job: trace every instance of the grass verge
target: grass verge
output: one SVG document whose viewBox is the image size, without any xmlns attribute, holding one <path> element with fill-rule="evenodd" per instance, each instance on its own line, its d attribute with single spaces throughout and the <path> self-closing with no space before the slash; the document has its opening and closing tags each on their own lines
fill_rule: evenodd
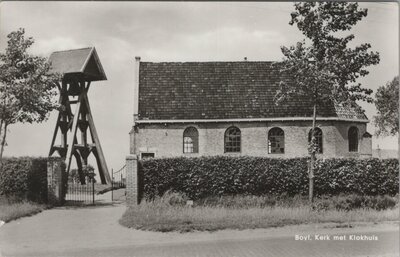
<svg viewBox="0 0 400 257">
<path fill-rule="evenodd" d="M 48 206 L 30 202 L 20 202 L 16 203 L 0 203 L 0 220 L 5 221 L 3 222 L 8 222 L 22 217 L 29 216 L 36 214 L 42 211 L 47 208 L 47 207 Z"/>
<path fill-rule="evenodd" d="M 145 201 L 136 207 L 130 208 L 126 211 L 120 220 L 120 224 L 124 226 L 136 229 L 166 232 L 172 231 L 187 232 L 196 230 L 201 231 L 212 231 L 226 229 L 247 229 L 277 227 L 287 225 L 318 223 L 324 223 L 329 222 L 347 224 L 354 222 L 370 222 L 395 221 L 399 219 L 399 211 L 398 204 L 396 207 L 383 210 L 377 210 L 369 208 L 360 208 L 351 210 L 323 209 L 318 211 L 312 210 L 306 205 L 279 206 L 279 205 L 261 207 L 257 206 L 240 207 L 233 205 L 229 207 L 222 205 L 199 205 L 192 207 L 181 204 L 176 204 L 180 201 L 171 201 L 172 197 L 165 196 L 151 201 Z M 243 198 L 239 197 L 236 202 L 243 203 Z"/>
</svg>

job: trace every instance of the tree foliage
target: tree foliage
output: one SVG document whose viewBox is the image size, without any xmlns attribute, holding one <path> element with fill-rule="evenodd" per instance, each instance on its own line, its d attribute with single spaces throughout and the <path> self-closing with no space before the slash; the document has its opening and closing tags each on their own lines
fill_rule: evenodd
<svg viewBox="0 0 400 257">
<path fill-rule="evenodd" d="M 82 174 L 79 174 L 79 170 L 77 169 L 71 169 L 70 173 L 68 178 L 69 182 L 76 182 L 81 181 L 81 175 L 83 180 L 84 181 L 88 182 L 93 176 L 94 182 L 96 182 L 96 179 L 94 178 L 96 174 L 94 172 L 95 170 L 93 166 L 89 164 L 87 166 L 83 166 L 82 169 Z"/>
<path fill-rule="evenodd" d="M 310 202 L 313 203 L 314 173 L 317 148 L 315 135 L 316 119 L 318 106 L 328 103 L 333 103 L 337 105 L 344 105 L 362 111 L 355 101 L 361 100 L 372 102 L 373 100 L 370 96 L 372 90 L 363 88 L 361 84 L 356 82 L 358 78 L 368 75 L 367 66 L 379 64 L 379 53 L 370 51 L 371 45 L 367 43 L 352 48 L 348 45 L 354 38 L 354 34 L 343 35 L 367 15 L 367 9 L 360 9 L 357 3 L 339 2 L 305 2 L 295 3 L 295 11 L 291 13 L 290 25 L 296 25 L 306 38 L 295 45 L 288 47 L 282 46 L 281 50 L 284 56 L 283 61 L 278 64 L 281 72 L 286 76 L 288 76 L 286 80 L 281 81 L 275 99 L 277 104 L 294 96 L 300 96 L 311 100 L 313 110 L 312 139 L 309 147 L 310 157 L 309 190 Z"/>
<path fill-rule="evenodd" d="M 0 139 L 1 143 L 0 162 L 2 157 L 7 131 L 7 127 L 18 122 L 28 123 L 41 122 L 47 119 L 49 112 L 57 107 L 54 97 L 57 93 L 55 89 L 55 82 L 59 79 L 59 75 L 50 73 L 50 65 L 46 58 L 29 54 L 28 50 L 34 42 L 33 37 L 25 38 L 25 30 L 21 28 L 18 30 L 10 33 L 7 37 L 8 39 L 7 46 L 4 53 L 0 53 Z"/>
<path fill-rule="evenodd" d="M 291 15 L 290 25 L 296 25 L 307 38 L 288 48 L 282 45 L 281 49 L 284 56 L 283 62 L 279 64 L 282 72 L 290 75 L 290 82 L 282 81 L 276 96 L 276 102 L 283 101 L 295 95 L 303 95 L 311 98 L 314 104 L 318 104 L 327 101 L 332 101 L 343 104 L 349 104 L 354 107 L 357 100 L 364 100 L 369 102 L 373 100 L 370 96 L 372 90 L 363 88 L 361 84 L 355 81 L 360 77 L 366 76 L 369 72 L 365 68 L 379 63 L 379 53 L 368 51 L 371 45 L 367 43 L 351 48 L 347 45 L 354 39 L 353 33 L 343 37 L 344 32 L 349 30 L 367 15 L 367 9 L 360 9 L 357 3 L 337 2 L 304 2 L 295 4 L 295 10 Z"/>
<path fill-rule="evenodd" d="M 376 116 L 374 116 L 374 123 L 377 128 L 376 135 L 396 135 L 399 131 L 399 76 L 396 76 L 393 80 L 389 82 L 385 85 L 378 88 L 375 97 L 376 98 L 375 103 L 378 112 Z"/>
</svg>

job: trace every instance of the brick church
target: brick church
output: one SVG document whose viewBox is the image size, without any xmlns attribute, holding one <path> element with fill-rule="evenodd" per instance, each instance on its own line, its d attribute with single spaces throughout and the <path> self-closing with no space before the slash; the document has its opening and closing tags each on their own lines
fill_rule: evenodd
<svg viewBox="0 0 400 257">
<path fill-rule="evenodd" d="M 273 62 L 252 62 L 248 61 L 230 62 L 141 62 L 140 57 L 136 57 L 134 75 L 134 122 L 130 135 L 131 154 L 137 154 L 141 158 L 161 157 L 226 155 L 230 156 L 243 155 L 285 158 L 307 156 L 312 122 L 312 105 L 308 99 L 298 98 L 279 105 L 274 104 L 274 99 L 279 83 L 282 78 Z M 330 102 L 317 107 L 317 143 L 320 157 L 370 157 L 372 153 L 371 135 L 366 130 L 369 121 L 365 115 L 353 109 L 341 107 Z"/>
</svg>

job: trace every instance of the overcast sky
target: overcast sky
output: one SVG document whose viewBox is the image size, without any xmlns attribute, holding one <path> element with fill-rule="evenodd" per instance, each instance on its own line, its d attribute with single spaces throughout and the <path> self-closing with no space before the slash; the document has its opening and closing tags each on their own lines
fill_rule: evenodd
<svg viewBox="0 0 400 257">
<path fill-rule="evenodd" d="M 0 6 L 0 51 L 4 50 L 6 43 L 6 34 L 24 26 L 27 36 L 33 36 L 36 42 L 32 48 L 32 53 L 48 57 L 52 51 L 95 46 L 108 79 L 107 81 L 92 83 L 89 93 L 89 97 L 96 126 L 109 168 L 118 169 L 125 163 L 125 155 L 129 154 L 129 132 L 132 126 L 133 94 L 133 66 L 134 56 L 141 56 L 142 61 L 241 61 L 246 56 L 249 61 L 278 61 L 283 58 L 279 47 L 292 45 L 304 37 L 296 28 L 288 24 L 293 7 L 293 3 L 229 2 L 184 3 L 180 2 L 161 3 L 119 2 L 2 2 Z M 360 3 L 360 6 L 369 8 L 368 16 L 354 28 L 355 39 L 353 45 L 367 42 L 372 44 L 372 50 L 380 52 L 381 63 L 369 69 L 371 74 L 359 81 L 366 87 L 375 90 L 398 74 L 399 68 L 398 4 L 394 3 Z M 56 112 L 53 112 L 47 122 L 34 125 L 27 124 L 10 126 L 5 156 L 47 156 L 56 119 Z M 377 138 L 373 137 L 373 148 L 397 149 L 397 138 Z M 361 104 L 366 110 L 367 115 L 371 120 L 376 111 L 373 104 Z M 368 126 L 368 131 L 373 134 L 375 130 L 371 122 Z"/>
</svg>

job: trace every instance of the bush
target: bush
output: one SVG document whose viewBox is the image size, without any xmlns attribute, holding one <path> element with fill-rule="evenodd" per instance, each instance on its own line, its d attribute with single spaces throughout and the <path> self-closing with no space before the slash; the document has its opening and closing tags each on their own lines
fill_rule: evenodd
<svg viewBox="0 0 400 257">
<path fill-rule="evenodd" d="M 164 195 L 153 200 L 159 202 L 160 204 L 174 206 L 185 206 L 188 199 L 187 196 L 181 193 L 174 192 L 170 191 L 166 191 Z"/>
<path fill-rule="evenodd" d="M 212 196 L 195 201 L 195 207 L 193 208 L 184 204 L 185 196 L 179 193 L 169 191 L 164 195 L 151 200 L 145 200 L 139 205 L 127 209 L 119 221 L 121 225 L 131 228 L 163 232 L 174 231 L 186 232 L 195 230 L 208 231 L 213 231 L 221 229 L 246 229 L 275 227 L 287 225 L 332 222 L 339 223 L 335 227 L 345 225 L 351 227 L 350 222 L 370 222 L 395 221 L 399 219 L 399 208 L 384 211 L 364 208 L 350 210 L 334 209 L 335 201 L 351 201 L 359 202 L 358 197 L 354 195 L 344 196 L 325 196 L 321 199 L 316 198 L 316 202 L 322 200 L 332 208 L 321 211 L 314 211 L 310 209 L 306 196 L 298 196 L 291 197 L 287 195 L 275 196 Z M 367 198 L 376 199 L 391 198 L 378 196 L 368 196 Z"/>
<path fill-rule="evenodd" d="M 366 202 L 365 207 L 368 208 L 379 210 L 383 210 L 393 208 L 398 204 L 398 196 L 394 197 L 390 197 L 390 196 L 385 195 L 383 196 L 377 196 L 376 198 L 372 197 L 369 197 L 369 200 Z"/>
<path fill-rule="evenodd" d="M 363 195 L 394 195 L 398 193 L 399 189 L 399 164 L 397 159 L 383 159 L 383 160 L 375 158 L 363 159 L 337 159 L 318 160 L 317 163 L 315 173 L 315 191 L 319 194 L 324 194 L 337 195 L 341 193 L 345 193 L 349 194 L 353 193 Z"/>
<path fill-rule="evenodd" d="M 234 196 L 212 196 L 201 199 L 195 202 L 197 206 L 220 207 L 229 208 L 239 208 L 243 209 L 254 208 L 260 208 L 271 207 L 276 206 L 277 202 L 277 196 L 253 196 L 249 195 L 241 196 Z"/>
<path fill-rule="evenodd" d="M 18 202 L 12 203 L 8 203 L 0 202 L 0 221 L 8 222 L 22 217 L 29 216 L 33 215 L 40 212 L 45 209 L 46 209 L 46 206 L 44 205 L 31 202 L 20 201 Z"/>
<path fill-rule="evenodd" d="M 143 160 L 139 162 L 139 178 L 144 198 L 153 199 L 157 196 L 161 196 L 167 191 L 181 192 L 193 200 L 201 199 L 212 196 L 239 195 L 268 195 L 273 196 L 286 195 L 291 197 L 295 195 L 308 195 L 308 189 L 307 158 L 277 159 L 258 157 L 237 157 L 216 156 L 212 157 L 186 158 L 185 157 Z M 339 195 L 340 193 L 364 195 L 395 195 L 398 191 L 398 159 L 381 160 L 372 158 L 370 159 L 332 159 L 320 160 L 316 161 L 315 180 L 315 195 Z"/>
<path fill-rule="evenodd" d="M 309 206 L 308 197 L 300 195 L 290 196 L 286 195 L 274 196 L 269 195 L 263 196 L 242 196 L 239 195 L 235 196 L 213 196 L 200 199 L 195 202 L 195 206 L 215 207 L 224 208 L 242 209 L 257 208 L 279 207 L 286 208 L 292 208 L 305 207 Z M 398 202 L 398 196 L 391 197 L 387 195 L 381 196 L 367 196 L 351 194 L 351 195 L 328 196 L 326 195 L 318 196 L 315 200 L 315 209 L 319 211 L 332 210 L 342 210 L 347 211 L 357 209 L 367 209 L 382 210 L 394 208 Z"/>
<path fill-rule="evenodd" d="M 0 171 L 0 195 L 8 198 L 14 201 L 21 200 L 27 200 L 42 203 L 47 201 L 47 162 L 48 158 L 36 157 L 21 157 L 17 158 L 13 157 L 14 158 L 4 158 L 2 168 Z"/>
<path fill-rule="evenodd" d="M 387 195 L 381 196 L 373 196 L 350 194 L 350 195 L 328 196 L 323 196 L 315 200 L 315 205 L 317 210 L 332 210 L 332 209 L 348 211 L 361 208 L 366 209 L 382 210 L 394 208 L 398 202 L 398 196 L 392 197 Z"/>
<path fill-rule="evenodd" d="M 308 197 L 299 195 L 292 196 L 284 195 L 265 195 L 261 196 L 247 195 L 229 195 L 225 196 L 212 196 L 197 200 L 195 203 L 196 206 L 219 207 L 228 208 L 242 209 L 255 208 L 278 207 L 288 207 L 286 208 L 308 206 Z"/>
</svg>

